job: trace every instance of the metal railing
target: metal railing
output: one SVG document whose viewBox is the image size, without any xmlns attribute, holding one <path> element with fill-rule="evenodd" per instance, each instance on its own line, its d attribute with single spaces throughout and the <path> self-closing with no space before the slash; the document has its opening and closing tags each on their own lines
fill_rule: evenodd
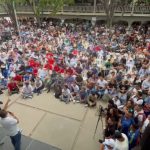
<svg viewBox="0 0 150 150">
<path fill-rule="evenodd" d="M 74 13 L 93 13 L 94 11 L 94 6 L 64 6 L 62 10 L 58 11 L 60 12 L 69 13 L 69 12 Z M 136 6 L 134 9 L 133 13 L 136 14 L 150 14 L 150 6 Z M 127 13 L 131 13 L 132 11 L 132 7 L 130 6 L 121 6 L 123 7 L 118 7 L 115 9 L 115 13 L 123 13 L 121 12 Z M 24 12 L 22 13 L 29 12 L 33 12 L 32 8 L 29 6 L 16 6 L 16 11 L 19 12 Z M 96 6 L 95 11 L 95 13 L 103 13 L 105 12 L 105 8 L 102 6 Z M 0 13 L 6 13 L 3 7 L 1 5 L 0 8 Z M 44 9 L 44 12 L 52 12 L 52 8 L 46 8 L 48 9 Z"/>
</svg>

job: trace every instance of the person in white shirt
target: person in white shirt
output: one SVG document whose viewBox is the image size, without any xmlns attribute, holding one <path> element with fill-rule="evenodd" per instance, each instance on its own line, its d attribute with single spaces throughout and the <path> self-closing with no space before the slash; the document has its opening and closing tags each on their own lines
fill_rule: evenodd
<svg viewBox="0 0 150 150">
<path fill-rule="evenodd" d="M 115 145 L 115 141 L 112 137 L 112 132 L 110 131 L 105 130 L 104 134 L 105 140 L 104 138 L 104 142 L 102 142 L 100 146 L 100 150 L 113 150 Z"/>
<path fill-rule="evenodd" d="M 123 133 L 119 132 L 121 131 L 116 130 L 115 132 L 115 136 L 113 137 L 115 137 L 115 141 L 114 148 L 113 150 L 128 150 L 129 148 L 128 140 L 127 136 Z"/>
<path fill-rule="evenodd" d="M 150 125 L 150 115 L 149 115 L 144 122 L 141 129 L 141 133 L 144 133 L 145 130 L 148 125 L 149 123 Z"/>
<path fill-rule="evenodd" d="M 46 68 L 40 68 L 38 71 L 38 76 L 43 82 L 48 73 L 47 72 Z"/>
<path fill-rule="evenodd" d="M 135 122 L 138 123 L 139 126 L 142 127 L 144 122 L 146 118 L 146 116 L 145 116 L 143 108 L 141 104 L 136 104 L 134 108 L 134 112 Z"/>
<path fill-rule="evenodd" d="M 105 79 L 104 81 L 104 79 L 101 75 L 97 81 L 97 84 L 99 88 L 99 89 L 98 93 L 101 98 L 103 96 L 106 89 L 106 87 L 108 83 Z"/>
<path fill-rule="evenodd" d="M 70 101 L 71 95 L 71 94 L 70 90 L 67 85 L 66 84 L 62 90 L 62 95 L 60 97 L 61 100 L 65 102 L 66 102 L 66 104 Z"/>
<path fill-rule="evenodd" d="M 105 81 L 104 79 L 101 75 L 97 81 L 98 86 L 102 87 L 104 89 L 106 87 L 107 83 L 106 79 Z"/>
<path fill-rule="evenodd" d="M 11 112 L 9 112 L 5 110 L 0 110 L 0 123 L 4 129 L 5 129 L 7 133 L 10 137 L 10 138 L 15 150 L 21 150 L 21 133 L 19 128 L 18 127 L 19 119 Z"/>
<path fill-rule="evenodd" d="M 117 105 L 117 107 L 121 106 L 121 103 L 118 97 L 117 96 L 112 99 L 115 105 Z"/>
<path fill-rule="evenodd" d="M 28 82 L 30 81 L 26 81 L 22 89 L 22 96 L 24 99 L 27 98 L 32 98 L 33 96 L 33 89 L 32 85 Z"/>
<path fill-rule="evenodd" d="M 37 77 L 35 81 L 35 87 L 33 91 L 35 93 L 37 93 L 37 95 L 41 94 L 41 92 L 44 87 L 42 80 L 38 77 Z"/>
<path fill-rule="evenodd" d="M 142 84 L 142 90 L 148 90 L 150 87 L 150 76 L 144 80 Z"/>
</svg>

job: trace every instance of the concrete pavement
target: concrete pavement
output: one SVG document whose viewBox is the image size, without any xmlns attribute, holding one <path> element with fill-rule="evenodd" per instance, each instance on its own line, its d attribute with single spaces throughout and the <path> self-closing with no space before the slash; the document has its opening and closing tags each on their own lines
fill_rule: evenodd
<svg viewBox="0 0 150 150">
<path fill-rule="evenodd" d="M 9 106 L 9 110 L 15 113 L 19 117 L 20 121 L 19 127 L 24 131 L 22 133 L 29 138 L 48 144 L 63 150 L 99 150 L 99 146 L 98 139 L 102 137 L 102 126 L 100 121 L 98 127 L 95 137 L 93 137 L 98 117 L 97 115 L 97 109 L 90 109 L 81 104 L 77 103 L 72 103 L 66 104 L 60 101 L 53 96 L 53 93 L 48 93 L 43 92 L 40 96 L 34 95 L 33 99 L 27 99 L 25 100 L 20 97 L 20 95 L 15 94 L 10 97 L 12 100 Z M 6 101 L 7 97 L 8 98 L 6 93 L 1 96 L 1 100 Z M 34 147 L 30 147 L 30 150 L 34 150 Z M 103 106 L 107 104 L 100 102 Z M 50 150 L 49 148 L 46 150 Z"/>
</svg>

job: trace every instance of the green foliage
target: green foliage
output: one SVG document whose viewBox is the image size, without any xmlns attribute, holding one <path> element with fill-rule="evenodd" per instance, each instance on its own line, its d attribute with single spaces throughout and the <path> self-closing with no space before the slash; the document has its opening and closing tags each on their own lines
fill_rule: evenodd
<svg viewBox="0 0 150 150">
<path fill-rule="evenodd" d="M 14 1 L 15 5 L 20 4 L 25 5 L 23 4 L 28 4 L 32 9 L 36 18 L 38 19 L 36 20 L 40 20 L 41 15 L 42 15 L 44 10 L 46 9 L 47 10 L 51 10 L 49 11 L 53 14 L 57 14 L 58 11 L 62 10 L 63 6 L 66 4 L 73 4 L 74 2 L 74 0 L 0 0 L 0 5 L 2 5 L 5 9 L 9 15 L 13 13 L 11 12 L 10 14 L 9 12 L 14 9 L 13 8 L 12 6 L 10 11 L 10 5 L 12 5 Z"/>
</svg>

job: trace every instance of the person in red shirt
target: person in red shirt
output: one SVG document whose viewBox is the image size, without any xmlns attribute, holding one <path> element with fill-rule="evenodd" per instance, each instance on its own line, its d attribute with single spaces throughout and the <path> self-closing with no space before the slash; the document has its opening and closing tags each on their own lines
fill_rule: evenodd
<svg viewBox="0 0 150 150">
<path fill-rule="evenodd" d="M 22 75 L 16 75 L 13 79 L 15 82 L 16 80 L 17 85 L 22 86 L 23 84 L 23 79 Z"/>
<path fill-rule="evenodd" d="M 10 79 L 10 81 L 7 86 L 8 88 L 8 94 L 11 95 L 17 93 L 19 93 L 19 88 L 16 83 L 13 79 Z"/>
</svg>

